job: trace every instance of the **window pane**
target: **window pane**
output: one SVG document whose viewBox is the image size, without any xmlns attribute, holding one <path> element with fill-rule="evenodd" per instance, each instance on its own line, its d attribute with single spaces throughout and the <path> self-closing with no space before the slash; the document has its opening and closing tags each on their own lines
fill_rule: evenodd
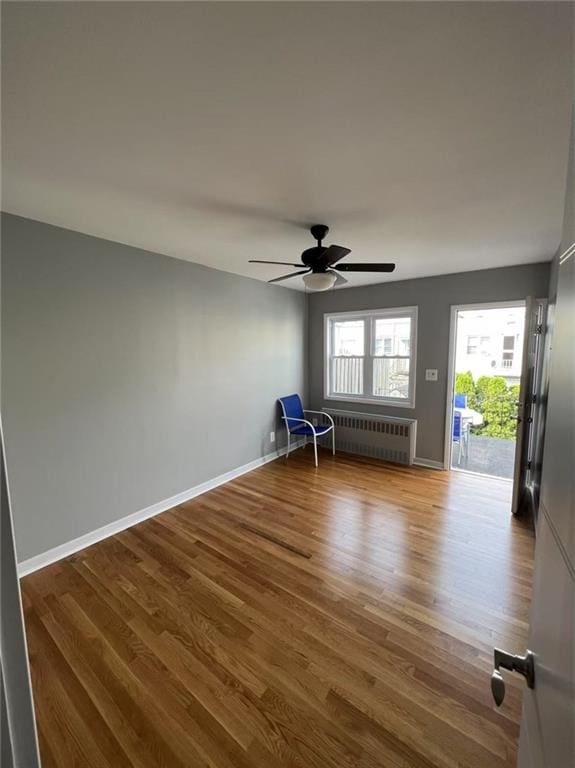
<svg viewBox="0 0 575 768">
<path fill-rule="evenodd" d="M 333 358 L 332 363 L 331 389 L 332 393 L 351 395 L 359 395 L 363 394 L 363 357 L 345 357 Z"/>
<path fill-rule="evenodd" d="M 514 350 L 515 342 L 515 337 L 513 336 L 504 336 L 503 339 L 503 349 L 507 351 L 512 351 Z"/>
<path fill-rule="evenodd" d="M 374 356 L 391 355 L 410 355 L 411 323 L 411 318 L 406 317 L 404 318 L 379 318 L 375 320 L 374 339 Z"/>
<path fill-rule="evenodd" d="M 332 356 L 354 356 L 359 357 L 364 355 L 364 328 L 365 324 L 363 320 L 352 320 L 348 321 L 333 321 L 333 345 Z"/>
<path fill-rule="evenodd" d="M 407 359 L 397 359 L 380 357 L 373 359 L 373 395 L 379 397 L 383 397 L 405 399 L 409 399 L 409 377 L 410 361 Z"/>
</svg>

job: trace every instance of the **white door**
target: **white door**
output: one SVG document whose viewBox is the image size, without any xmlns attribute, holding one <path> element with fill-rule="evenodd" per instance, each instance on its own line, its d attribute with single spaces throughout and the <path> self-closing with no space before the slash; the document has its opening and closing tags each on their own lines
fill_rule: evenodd
<svg viewBox="0 0 575 768">
<path fill-rule="evenodd" d="M 527 457 L 527 448 L 529 440 L 529 403 L 535 363 L 533 354 L 530 354 L 533 348 L 533 337 L 536 331 L 536 322 L 537 314 L 534 310 L 534 300 L 528 296 L 525 303 L 525 318 L 522 361 L 522 367 L 519 398 L 517 404 L 517 425 L 512 500 L 511 510 L 513 514 L 518 514 L 521 505 L 523 493 L 526 487 Z"/>
<path fill-rule="evenodd" d="M 525 507 L 530 509 L 536 523 L 539 503 L 543 449 L 543 441 L 546 411 L 548 383 L 548 370 L 549 362 L 546 358 L 546 349 L 548 345 L 548 313 L 547 300 L 540 300 L 535 303 L 533 308 L 535 328 L 535 332 L 532 338 L 532 349 L 530 353 L 534 358 L 529 397 L 529 410 L 528 415 L 529 429 L 525 455 L 527 468 L 525 480 L 526 486 Z"/>
<path fill-rule="evenodd" d="M 551 515 L 544 504 L 540 504 L 536 550 L 535 577 L 529 639 L 528 644 L 534 655 L 535 687 L 525 691 L 518 764 L 519 768 L 570 768 L 575 765 L 575 677 L 574 673 L 575 579 L 573 567 L 565 557 L 565 552 Z"/>
<path fill-rule="evenodd" d="M 547 416 L 543 457 L 543 469 L 536 544 L 534 589 L 528 645 L 533 654 L 533 686 L 525 691 L 519 750 L 518 768 L 572 768 L 575 764 L 575 451 L 574 447 L 575 419 L 575 377 L 574 373 L 575 325 L 575 256 L 564 261 L 560 268 L 554 328 L 551 341 L 551 359 Z M 502 693 L 501 687 L 495 684 L 495 692 Z"/>
<path fill-rule="evenodd" d="M 2 764 L 16 768 L 40 768 L 40 762 L 24 625 L 15 551 L 14 537 L 1 422 L 0 418 L 0 532 L 1 619 L 0 624 L 0 640 L 2 728 Z"/>
</svg>

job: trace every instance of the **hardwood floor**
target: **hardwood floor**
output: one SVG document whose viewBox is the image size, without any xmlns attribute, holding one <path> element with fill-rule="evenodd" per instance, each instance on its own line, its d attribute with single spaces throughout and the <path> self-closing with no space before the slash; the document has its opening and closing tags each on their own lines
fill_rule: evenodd
<svg viewBox="0 0 575 768">
<path fill-rule="evenodd" d="M 510 517 L 510 483 L 462 474 L 403 467 L 341 454 L 333 458 L 323 451 L 317 471 L 308 447 L 117 535 L 22 580 L 37 715 L 44 768 L 92 767 L 243 768 L 261 766 L 426 768 L 433 766 L 496 768 L 515 765 L 522 686 L 510 675 L 506 699 L 499 711 L 492 702 L 489 683 L 494 645 L 516 652 L 525 651 L 532 575 L 533 536 L 528 526 Z"/>
</svg>

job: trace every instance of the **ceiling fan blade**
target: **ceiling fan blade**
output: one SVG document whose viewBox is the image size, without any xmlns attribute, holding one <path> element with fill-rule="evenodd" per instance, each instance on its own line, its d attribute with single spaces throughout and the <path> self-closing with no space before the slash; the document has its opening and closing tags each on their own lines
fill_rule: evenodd
<svg viewBox="0 0 575 768">
<path fill-rule="evenodd" d="M 333 269 L 340 271 L 353 272 L 393 272 L 395 268 L 395 264 L 391 263 L 347 263 L 339 265 L 333 267 Z"/>
<path fill-rule="evenodd" d="M 334 264 L 343 258 L 351 252 L 350 249 L 337 245 L 332 245 L 327 247 L 321 256 L 316 262 L 318 266 L 324 266 L 328 267 Z"/>
<path fill-rule="evenodd" d="M 268 281 L 268 283 L 273 283 L 285 280 L 295 276 L 306 274 L 310 272 L 311 270 L 310 269 L 306 269 L 306 270 L 294 272 L 288 274 Z"/>
<path fill-rule="evenodd" d="M 270 261 L 258 260 L 248 259 L 248 263 L 273 264 L 282 265 L 287 266 L 300 267 L 303 265 L 300 263 L 290 263 L 286 262 Z"/>
</svg>

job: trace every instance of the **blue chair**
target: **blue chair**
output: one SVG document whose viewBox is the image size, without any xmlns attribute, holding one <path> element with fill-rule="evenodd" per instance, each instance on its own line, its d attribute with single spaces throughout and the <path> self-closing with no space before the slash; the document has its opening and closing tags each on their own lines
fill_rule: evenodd
<svg viewBox="0 0 575 768">
<path fill-rule="evenodd" d="M 458 464 L 461 464 L 462 452 L 463 448 L 463 455 L 467 456 L 468 452 L 468 445 L 469 431 L 467 426 L 464 426 L 462 417 L 460 413 L 454 410 L 453 419 L 453 430 L 452 441 L 459 445 Z"/>
<path fill-rule="evenodd" d="M 454 406 L 457 408 L 466 408 L 467 406 L 467 395 L 463 394 L 455 394 L 454 397 Z"/>
<path fill-rule="evenodd" d="M 287 435 L 287 450 L 286 459 L 289 455 L 290 449 L 291 435 L 304 436 L 307 444 L 307 437 L 313 437 L 314 447 L 315 466 L 318 467 L 317 444 L 317 438 L 326 434 L 332 431 L 332 452 L 335 456 L 335 431 L 333 418 L 328 414 L 322 411 L 315 411 L 307 409 L 303 409 L 301 399 L 297 393 L 278 399 L 282 409 Z M 305 415 L 311 413 L 318 414 L 330 420 L 330 425 L 322 425 L 314 426 L 313 423 L 305 418 Z"/>
</svg>

